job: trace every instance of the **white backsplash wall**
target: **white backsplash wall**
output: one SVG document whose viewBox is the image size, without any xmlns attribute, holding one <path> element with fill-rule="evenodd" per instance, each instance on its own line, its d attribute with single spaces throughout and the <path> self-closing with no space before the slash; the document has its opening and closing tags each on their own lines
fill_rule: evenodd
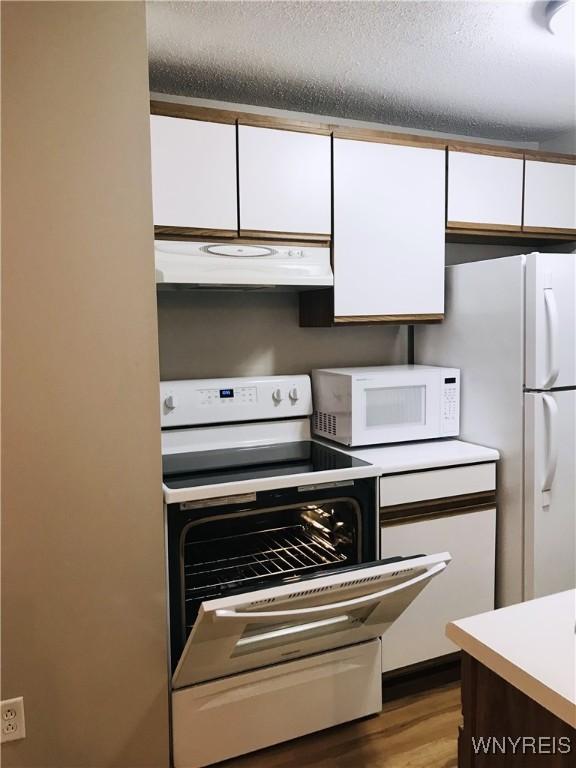
<svg viewBox="0 0 576 768">
<path fill-rule="evenodd" d="M 296 293 L 168 291 L 160 291 L 158 295 L 160 370 L 162 380 L 192 378 L 306 373 L 316 367 L 405 363 L 407 358 L 406 328 L 398 326 L 385 327 L 381 326 L 330 328 L 300 328 L 298 324 L 298 297 Z"/>
</svg>

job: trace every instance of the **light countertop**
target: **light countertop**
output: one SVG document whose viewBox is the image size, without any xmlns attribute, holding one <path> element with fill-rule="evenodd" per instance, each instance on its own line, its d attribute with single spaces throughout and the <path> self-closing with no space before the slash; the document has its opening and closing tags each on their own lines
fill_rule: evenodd
<svg viewBox="0 0 576 768">
<path fill-rule="evenodd" d="M 390 445 L 347 449 L 332 443 L 326 443 L 356 457 L 379 467 L 381 474 L 387 474 L 477 463 L 498 461 L 499 457 L 498 451 L 493 449 L 455 439 L 441 439 L 426 441 L 394 444 Z"/>
<path fill-rule="evenodd" d="M 571 726 L 576 728 L 576 589 L 496 610 L 450 623 L 447 627 L 446 636 L 464 651 Z"/>
<path fill-rule="evenodd" d="M 263 490 L 341 481 L 365 477 L 377 477 L 381 475 L 427 469 L 497 461 L 500 456 L 496 450 L 454 439 L 426 441 L 354 449 L 348 449 L 341 445 L 323 440 L 316 441 L 353 456 L 368 463 L 369 466 L 322 472 L 288 475 L 179 489 L 173 489 L 163 486 L 165 502 L 170 503 L 180 503 L 231 495 L 252 493 Z"/>
</svg>

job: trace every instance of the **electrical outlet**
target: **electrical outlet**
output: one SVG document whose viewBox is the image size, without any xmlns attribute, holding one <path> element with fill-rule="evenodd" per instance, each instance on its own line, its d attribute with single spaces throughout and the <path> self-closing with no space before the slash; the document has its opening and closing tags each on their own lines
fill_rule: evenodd
<svg viewBox="0 0 576 768">
<path fill-rule="evenodd" d="M 19 739 L 25 738 L 25 722 L 23 696 L 16 698 L 5 700 L 0 703 L 0 740 L 2 743 Z"/>
</svg>

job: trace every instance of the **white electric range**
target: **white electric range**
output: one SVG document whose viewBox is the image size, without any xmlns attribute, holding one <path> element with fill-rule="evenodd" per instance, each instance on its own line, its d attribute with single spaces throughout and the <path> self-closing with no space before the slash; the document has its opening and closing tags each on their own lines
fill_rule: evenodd
<svg viewBox="0 0 576 768">
<path fill-rule="evenodd" d="M 311 389 L 309 376 L 293 376 L 162 382 L 161 389 L 163 470 L 169 581 L 173 763 L 178 768 L 198 768 L 381 710 L 381 664 L 380 637 L 432 578 L 444 571 L 451 557 L 446 553 L 379 560 L 377 483 L 378 467 L 310 439 Z"/>
</svg>

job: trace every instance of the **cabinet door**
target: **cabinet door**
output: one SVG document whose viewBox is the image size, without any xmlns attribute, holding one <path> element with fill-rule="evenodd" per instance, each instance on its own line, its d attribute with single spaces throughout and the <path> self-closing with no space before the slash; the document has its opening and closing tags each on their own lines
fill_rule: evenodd
<svg viewBox="0 0 576 768">
<path fill-rule="evenodd" d="M 544 230 L 565 230 L 572 231 L 576 230 L 576 165 L 528 160 L 527 158 L 525 172 L 524 225 L 525 231 Z"/>
<path fill-rule="evenodd" d="M 329 236 L 331 229 L 331 178 L 330 137 L 296 132 L 239 125 L 239 167 L 240 227 L 243 232 L 260 231 L 283 233 L 322 234 Z"/>
<path fill-rule="evenodd" d="M 154 115 L 151 118 L 152 183 L 153 189 L 154 223 L 158 226 L 229 230 L 235 233 L 237 229 L 236 138 L 236 126 Z"/>
<path fill-rule="evenodd" d="M 448 194 L 447 227 L 468 227 L 473 224 L 482 229 L 521 229 L 522 221 L 523 158 L 519 157 L 494 156 L 455 151 L 449 151 L 448 162 Z"/>
<path fill-rule="evenodd" d="M 383 671 L 396 669 L 458 651 L 445 635 L 445 626 L 450 621 L 494 609 L 495 561 L 495 535 L 496 509 L 490 509 L 385 526 L 381 530 L 381 557 L 433 552 L 440 547 L 451 554 L 452 560 L 446 570 L 422 592 L 394 623 L 382 638 Z"/>
<path fill-rule="evenodd" d="M 444 309 L 445 166 L 445 150 L 410 147 L 343 139 L 334 139 L 334 313 L 336 321 L 375 318 L 405 320 L 415 316 L 435 316 L 429 319 L 440 319 Z"/>
</svg>

